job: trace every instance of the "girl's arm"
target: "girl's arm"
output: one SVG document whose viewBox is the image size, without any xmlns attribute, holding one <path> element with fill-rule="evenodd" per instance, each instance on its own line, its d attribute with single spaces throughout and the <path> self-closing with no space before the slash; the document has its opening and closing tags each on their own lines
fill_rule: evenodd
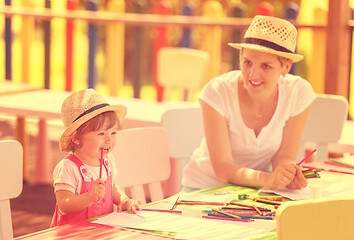
<svg viewBox="0 0 354 240">
<path fill-rule="evenodd" d="M 262 171 L 252 169 L 239 166 L 233 162 L 231 148 L 227 123 L 224 117 L 219 114 L 216 110 L 200 99 L 201 108 L 203 113 L 204 131 L 212 166 L 216 176 L 219 180 L 224 182 L 239 185 L 254 187 L 271 186 L 271 173 L 267 173 Z"/>
<path fill-rule="evenodd" d="M 119 212 L 123 210 L 127 210 L 129 214 L 130 213 L 136 213 L 136 210 L 140 210 L 141 209 L 140 202 L 136 200 L 132 199 L 131 199 L 115 184 L 113 184 L 112 195 L 113 193 L 113 203 L 117 205 L 117 211 Z"/>
<path fill-rule="evenodd" d="M 65 213 L 65 214 L 78 212 L 88 207 L 99 200 L 99 198 L 104 196 L 105 192 L 105 185 L 103 180 L 99 178 L 93 183 L 93 184 L 91 188 L 88 192 L 81 194 L 78 195 L 66 190 L 59 190 L 55 192 L 57 204 L 61 212 Z"/>
<path fill-rule="evenodd" d="M 119 204 L 128 200 L 129 198 L 127 196 L 119 186 L 116 186 L 118 185 L 114 183 L 113 186 L 112 190 L 113 198 L 113 203 L 118 206 Z"/>
</svg>

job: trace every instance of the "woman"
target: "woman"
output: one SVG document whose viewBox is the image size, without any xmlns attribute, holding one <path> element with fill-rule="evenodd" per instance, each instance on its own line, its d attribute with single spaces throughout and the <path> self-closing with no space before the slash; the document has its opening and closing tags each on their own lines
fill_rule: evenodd
<svg viewBox="0 0 354 240">
<path fill-rule="evenodd" d="M 187 190 L 209 187 L 227 183 L 252 187 L 268 187 L 272 188 L 283 187 L 291 189 L 301 189 L 307 185 L 307 181 L 301 171 L 301 167 L 295 164 L 297 153 L 305 124 L 309 113 L 311 104 L 315 97 L 314 91 L 309 83 L 300 77 L 288 74 L 293 63 L 302 60 L 302 56 L 294 53 L 296 46 L 297 29 L 289 22 L 278 18 L 265 16 L 255 16 L 245 34 L 244 43 L 229 43 L 230 46 L 240 50 L 240 71 L 232 71 L 211 80 L 203 89 L 199 97 L 203 115 L 205 137 L 184 170 L 183 183 Z"/>
</svg>

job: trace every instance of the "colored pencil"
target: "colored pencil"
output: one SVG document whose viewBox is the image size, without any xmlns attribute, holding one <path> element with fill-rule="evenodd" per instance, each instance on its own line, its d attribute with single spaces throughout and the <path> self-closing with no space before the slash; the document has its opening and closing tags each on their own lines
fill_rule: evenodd
<svg viewBox="0 0 354 240">
<path fill-rule="evenodd" d="M 257 211 L 260 216 L 263 216 L 263 214 L 259 209 L 259 208 L 254 205 L 253 204 L 253 208 Z"/>
<path fill-rule="evenodd" d="M 264 203 L 274 205 L 281 205 L 281 203 L 273 201 L 266 200 L 260 199 L 253 199 L 253 201 Z"/>
<path fill-rule="evenodd" d="M 305 159 L 304 157 L 298 164 L 297 162 L 297 165 L 301 165 L 303 163 L 317 151 L 318 150 L 314 149 L 306 156 L 305 155 Z"/>
<path fill-rule="evenodd" d="M 261 219 L 268 220 L 272 220 L 275 218 L 272 216 L 241 216 L 241 219 Z"/>
<path fill-rule="evenodd" d="M 222 220 L 234 221 L 245 222 L 252 222 L 255 220 L 249 219 L 239 219 L 227 217 L 210 216 L 203 216 L 201 217 L 207 219 Z"/>
<path fill-rule="evenodd" d="M 212 207 L 213 210 L 219 213 L 232 217 L 237 219 L 241 219 L 242 218 L 234 214 L 230 213 L 220 210 L 213 208 Z"/>
<path fill-rule="evenodd" d="M 196 201 L 191 201 L 179 200 L 181 201 L 177 201 L 176 204 L 189 205 L 212 205 L 223 206 L 226 204 L 224 203 L 216 202 L 212 202 Z"/>
<path fill-rule="evenodd" d="M 256 197 L 252 197 L 249 199 L 261 199 L 273 201 L 281 201 L 284 199 L 281 197 L 266 197 L 258 196 Z"/>
<path fill-rule="evenodd" d="M 100 165 L 99 179 L 100 178 L 102 178 L 102 173 L 103 159 L 103 149 L 101 149 Z"/>
<path fill-rule="evenodd" d="M 141 211 L 146 211 L 157 212 L 161 212 L 176 213 L 182 213 L 182 211 L 178 210 L 174 210 L 158 209 L 141 209 Z"/>
<path fill-rule="evenodd" d="M 174 203 L 171 207 L 170 210 L 174 210 L 175 207 L 179 199 L 179 197 L 177 197 L 175 202 Z"/>
<path fill-rule="evenodd" d="M 241 203 L 230 202 L 231 205 L 235 205 L 249 208 L 254 209 L 253 205 L 239 204 Z M 258 209 L 262 210 L 267 211 L 268 209 L 262 207 L 258 207 Z M 280 203 L 276 203 L 279 204 L 280 206 Z M 265 201 L 267 200 L 262 200 Z"/>
<path fill-rule="evenodd" d="M 276 211 L 274 211 L 265 213 L 263 214 L 267 216 L 270 215 L 275 215 Z"/>
</svg>

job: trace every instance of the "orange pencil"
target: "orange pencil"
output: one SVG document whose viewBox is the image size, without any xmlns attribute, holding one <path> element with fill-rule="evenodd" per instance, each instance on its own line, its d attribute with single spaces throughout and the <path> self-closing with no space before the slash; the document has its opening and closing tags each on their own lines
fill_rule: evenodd
<svg viewBox="0 0 354 240">
<path fill-rule="evenodd" d="M 259 208 L 254 205 L 253 206 L 253 207 L 256 211 L 257 211 L 260 216 L 263 216 L 263 213 L 258 209 Z"/>
</svg>

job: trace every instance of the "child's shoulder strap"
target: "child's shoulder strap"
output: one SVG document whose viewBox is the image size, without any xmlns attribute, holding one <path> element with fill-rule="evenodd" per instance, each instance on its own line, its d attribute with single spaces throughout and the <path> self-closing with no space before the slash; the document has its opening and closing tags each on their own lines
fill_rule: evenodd
<svg viewBox="0 0 354 240">
<path fill-rule="evenodd" d="M 83 164 L 81 160 L 74 155 L 75 154 L 69 153 L 71 154 L 68 154 L 65 158 L 70 160 L 75 163 L 76 166 L 80 169 L 80 168 Z"/>
</svg>

